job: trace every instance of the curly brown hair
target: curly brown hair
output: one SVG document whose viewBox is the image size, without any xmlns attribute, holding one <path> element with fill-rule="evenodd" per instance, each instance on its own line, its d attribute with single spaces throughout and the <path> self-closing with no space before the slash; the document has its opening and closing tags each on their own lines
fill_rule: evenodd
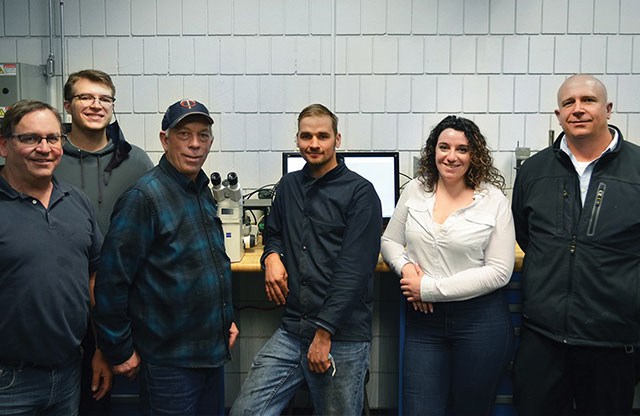
<svg viewBox="0 0 640 416">
<path fill-rule="evenodd" d="M 465 175 L 465 184 L 475 190 L 483 182 L 491 184 L 504 191 L 505 179 L 499 170 L 493 166 L 493 160 L 484 137 L 475 123 L 468 119 L 451 115 L 446 117 L 432 129 L 426 142 L 421 152 L 418 171 L 418 175 L 428 192 L 433 192 L 439 177 L 439 173 L 435 161 L 436 144 L 441 133 L 445 130 L 450 128 L 463 133 L 469 142 L 470 160 L 470 166 Z"/>
</svg>

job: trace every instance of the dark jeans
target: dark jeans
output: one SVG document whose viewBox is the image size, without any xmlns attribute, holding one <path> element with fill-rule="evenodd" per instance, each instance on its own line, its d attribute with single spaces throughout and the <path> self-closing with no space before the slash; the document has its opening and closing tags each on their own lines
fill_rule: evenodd
<svg viewBox="0 0 640 416">
<path fill-rule="evenodd" d="M 406 316 L 406 331 L 404 353 L 403 380 L 403 415 L 491 415 L 499 383 L 512 356 L 513 340 L 513 328 L 507 304 L 501 290 L 484 296 L 464 301 L 434 303 L 434 313 L 427 314 L 416 312 L 410 306 Z"/>
<path fill-rule="evenodd" d="M 224 367 L 208 368 L 185 368 L 156 365 L 143 362 L 139 374 L 141 407 L 144 413 L 151 415 L 200 416 L 224 415 L 224 388 Z"/>
<path fill-rule="evenodd" d="M 514 369 L 514 402 L 520 416 L 559 415 L 571 415 L 574 401 L 578 415 L 631 415 L 635 383 L 635 367 L 638 353 L 621 348 L 578 347 L 559 343 L 523 326 L 521 330 L 521 339 L 517 353 Z"/>
<path fill-rule="evenodd" d="M 69 363 L 57 368 L 48 369 L 23 363 L 16 363 L 12 365 L 0 364 L 0 415 L 26 415 L 59 416 L 77 416 L 78 409 L 80 386 L 80 358 L 78 357 Z"/>
</svg>

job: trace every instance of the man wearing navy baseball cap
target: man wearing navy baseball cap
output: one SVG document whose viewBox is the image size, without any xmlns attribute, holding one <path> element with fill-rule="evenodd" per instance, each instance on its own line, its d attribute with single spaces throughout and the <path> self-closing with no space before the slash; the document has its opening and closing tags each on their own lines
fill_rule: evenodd
<svg viewBox="0 0 640 416">
<path fill-rule="evenodd" d="M 132 379 L 139 374 L 143 407 L 152 414 L 209 415 L 224 412 L 223 367 L 228 360 L 238 333 L 233 317 L 230 262 L 225 253 L 224 237 L 206 174 L 201 170 L 213 142 L 211 127 L 213 121 L 206 106 L 194 100 L 184 99 L 168 107 L 163 119 L 160 139 L 165 152 L 158 165 L 134 184 L 116 203 L 108 234 L 105 240 L 95 288 L 96 305 L 95 314 L 99 345 L 116 374 L 123 374 Z"/>
</svg>

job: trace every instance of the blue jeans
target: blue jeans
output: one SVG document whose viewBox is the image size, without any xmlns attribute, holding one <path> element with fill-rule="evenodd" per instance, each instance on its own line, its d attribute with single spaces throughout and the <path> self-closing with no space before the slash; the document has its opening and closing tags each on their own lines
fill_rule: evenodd
<svg viewBox="0 0 640 416">
<path fill-rule="evenodd" d="M 141 405 L 143 412 L 150 415 L 177 415 L 181 416 L 200 415 L 224 415 L 224 367 L 208 368 L 188 368 L 174 367 L 151 364 L 143 361 L 138 377 L 139 377 Z"/>
<path fill-rule="evenodd" d="M 363 407 L 364 380 L 369 362 L 370 342 L 332 342 L 330 353 L 335 359 L 336 369 L 335 376 L 332 377 L 332 368 L 323 374 L 313 373 L 308 366 L 307 351 L 312 340 L 304 340 L 279 328 L 254 358 L 251 369 L 231 410 L 231 416 L 247 415 L 279 415 L 305 380 L 310 392 L 316 414 L 327 415 L 360 415 Z"/>
<path fill-rule="evenodd" d="M 435 303 L 433 315 L 411 310 L 407 312 L 403 373 L 403 415 L 491 415 L 499 383 L 512 356 L 513 328 L 507 304 L 501 290 L 487 295 L 465 301 Z"/>
<path fill-rule="evenodd" d="M 0 415 L 32 415 L 36 414 L 44 416 L 77 416 L 80 396 L 80 385 L 81 369 L 80 358 L 58 368 L 48 369 L 23 363 L 12 365 L 0 364 Z"/>
</svg>

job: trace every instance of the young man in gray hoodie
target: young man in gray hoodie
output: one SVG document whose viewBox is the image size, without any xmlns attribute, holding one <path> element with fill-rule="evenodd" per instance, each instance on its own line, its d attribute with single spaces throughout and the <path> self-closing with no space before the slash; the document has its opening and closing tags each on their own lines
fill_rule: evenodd
<svg viewBox="0 0 640 416">
<path fill-rule="evenodd" d="M 67 132 L 68 139 L 64 147 L 64 152 L 61 163 L 56 170 L 56 177 L 82 189 L 93 203 L 103 236 L 107 233 L 111 214 L 116 200 L 132 183 L 153 167 L 151 160 L 143 150 L 126 142 L 117 122 L 111 123 L 115 105 L 115 87 L 109 75 L 101 71 L 90 69 L 80 71 L 70 75 L 64 87 L 65 109 L 72 117 L 71 130 Z"/>
<path fill-rule="evenodd" d="M 55 171 L 56 178 L 80 188 L 89 198 L 94 208 L 97 221 L 103 235 L 107 234 L 114 205 L 118 197 L 133 183 L 154 166 L 144 150 L 126 142 L 117 121 L 111 123 L 114 112 L 115 98 L 115 87 L 109 75 L 99 70 L 88 69 L 71 74 L 64 87 L 65 109 L 72 117 L 71 125 L 67 126 L 67 137 L 61 162 Z M 82 343 L 84 350 L 80 414 L 109 414 L 110 400 L 109 396 L 97 401 L 93 399 L 98 382 L 91 372 L 91 362 L 95 348 L 93 332 L 89 330 Z"/>
</svg>

